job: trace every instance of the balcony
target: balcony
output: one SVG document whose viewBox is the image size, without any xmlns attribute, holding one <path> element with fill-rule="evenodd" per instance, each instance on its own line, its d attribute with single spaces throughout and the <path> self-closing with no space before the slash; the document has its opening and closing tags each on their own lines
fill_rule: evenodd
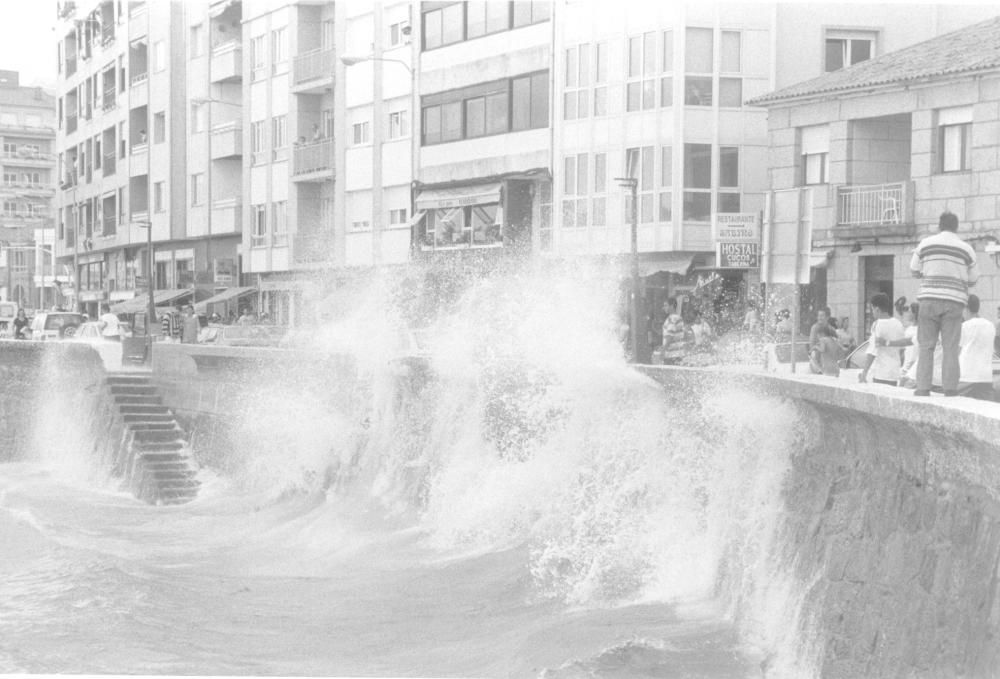
<svg viewBox="0 0 1000 679">
<path fill-rule="evenodd" d="M 298 181 L 325 181 L 333 178 L 333 139 L 327 139 L 319 141 L 303 144 L 293 147 L 293 180 Z"/>
<path fill-rule="evenodd" d="M 238 121 L 233 121 L 214 126 L 211 131 L 211 159 L 242 157 L 242 129 Z"/>
<path fill-rule="evenodd" d="M 915 225 L 913 215 L 913 195 L 912 182 L 903 181 L 890 183 L 870 185 L 849 185 L 837 187 L 837 237 L 846 238 L 889 236 L 909 236 L 915 234 Z"/>
<path fill-rule="evenodd" d="M 239 40 L 233 40 L 219 45 L 213 48 L 211 56 L 211 79 L 212 83 L 227 82 L 236 82 L 242 80 L 242 48 Z"/>
<path fill-rule="evenodd" d="M 292 92 L 300 94 L 321 94 L 326 90 L 332 88 L 334 79 L 334 50 L 327 48 L 321 48 L 307 52 L 295 57 L 293 68 L 293 81 Z"/>
<path fill-rule="evenodd" d="M 213 234 L 232 233 L 239 233 L 241 230 L 241 215 L 242 207 L 239 198 L 231 198 L 213 201 L 212 206 L 211 222 L 212 226 L 211 230 Z"/>
<path fill-rule="evenodd" d="M 54 154 L 43 152 L 37 152 L 20 149 L 15 153 L 4 153 L 2 156 L 5 165 L 12 165 L 32 167 L 53 167 L 55 159 Z"/>
<path fill-rule="evenodd" d="M 323 263 L 331 261 L 333 257 L 334 241 L 334 235 L 332 231 L 305 231 L 293 233 L 293 255 L 295 264 Z"/>
</svg>

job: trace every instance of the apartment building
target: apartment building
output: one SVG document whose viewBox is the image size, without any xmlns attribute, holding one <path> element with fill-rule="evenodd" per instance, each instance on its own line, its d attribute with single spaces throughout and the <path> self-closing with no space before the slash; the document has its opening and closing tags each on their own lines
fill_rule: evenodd
<svg viewBox="0 0 1000 679">
<path fill-rule="evenodd" d="M 552 200 L 552 84 L 553 4 L 546 1 L 502 2 L 422 2 L 414 8 L 419 17 L 416 87 L 419 98 L 421 128 L 414 169 L 414 254 L 425 259 L 457 256 L 493 248 L 500 253 L 539 250 L 551 232 Z"/>
<path fill-rule="evenodd" d="M 152 279 L 156 304 L 203 298 L 236 283 L 242 225 L 237 217 L 241 171 L 239 135 L 231 132 L 241 119 L 239 42 L 241 27 L 238 2 L 193 3 L 104 0 L 62 4 L 58 28 L 57 146 L 60 187 L 57 200 L 56 253 L 59 261 L 72 267 L 76 283 L 76 305 L 94 315 L 103 301 L 115 304 L 120 312 L 143 308 L 147 286 Z"/>
<path fill-rule="evenodd" d="M 1000 165 L 1000 18 L 994 18 L 873 59 L 856 67 L 832 73 L 760 96 L 753 102 L 768 108 L 770 149 L 769 176 L 775 211 L 810 222 L 813 248 L 826 254 L 825 300 L 837 315 L 849 317 L 857 335 L 866 336 L 872 322 L 865 302 L 878 292 L 915 299 L 920 283 L 909 273 L 910 256 L 919 239 L 936 231 L 940 214 L 948 209 L 959 217 L 959 235 L 975 247 L 981 276 L 973 291 L 981 298 L 983 316 L 994 320 L 1000 299 L 1000 264 L 998 260 Z"/>
<path fill-rule="evenodd" d="M 557 256 L 615 255 L 630 251 L 630 191 L 615 181 L 616 176 L 637 178 L 639 267 L 649 285 L 646 297 L 650 309 L 659 309 L 662 297 L 689 292 L 702 276 L 720 278 L 722 295 L 736 301 L 758 288 L 757 239 L 752 244 L 754 256 L 735 263 L 716 260 L 719 215 L 748 217 L 758 223 L 764 204 L 769 156 L 767 110 L 744 103 L 764 93 L 847 67 L 996 14 L 989 5 L 936 6 L 811 3 L 634 3 L 625 12 L 615 3 L 560 2 L 555 17 L 553 117 L 554 237 L 540 239 L 542 248 Z M 814 273 L 818 288 L 823 289 L 825 257 L 817 257 Z"/>
<path fill-rule="evenodd" d="M 53 267 L 52 251 L 55 234 L 52 206 L 55 182 L 55 97 L 38 87 L 21 87 L 17 71 L 0 71 L 0 142 L 3 146 L 0 157 L 3 179 L 0 189 L 3 205 L 0 214 L 0 297 L 27 309 L 48 308 L 62 303 L 61 287 L 69 278 Z"/>
</svg>

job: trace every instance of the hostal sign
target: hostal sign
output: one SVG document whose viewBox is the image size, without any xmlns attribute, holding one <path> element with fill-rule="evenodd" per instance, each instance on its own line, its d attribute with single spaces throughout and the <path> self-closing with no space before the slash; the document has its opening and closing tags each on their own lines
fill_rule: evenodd
<svg viewBox="0 0 1000 679">
<path fill-rule="evenodd" d="M 759 267 L 759 244 L 755 242 L 719 242 L 717 246 L 717 268 L 728 268 L 751 269 Z"/>
<path fill-rule="evenodd" d="M 759 267 L 760 226 L 757 214 L 749 213 L 716 213 L 715 231 L 717 268 L 753 269 Z"/>
</svg>

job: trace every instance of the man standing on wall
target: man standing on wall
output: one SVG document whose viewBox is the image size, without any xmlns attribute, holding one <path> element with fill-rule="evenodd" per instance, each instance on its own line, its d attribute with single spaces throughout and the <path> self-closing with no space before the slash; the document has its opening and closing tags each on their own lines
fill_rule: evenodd
<svg viewBox="0 0 1000 679">
<path fill-rule="evenodd" d="M 916 248 L 911 259 L 910 268 L 914 276 L 922 280 L 917 298 L 921 302 L 917 336 L 919 351 L 915 396 L 929 396 L 931 384 L 934 350 L 940 336 L 943 357 L 942 379 L 945 396 L 956 396 L 960 377 L 959 350 L 963 313 L 968 297 L 968 290 L 978 279 L 975 251 L 957 236 L 958 218 L 952 213 L 947 211 L 941 214 L 939 221 L 939 233 L 924 238 Z"/>
</svg>

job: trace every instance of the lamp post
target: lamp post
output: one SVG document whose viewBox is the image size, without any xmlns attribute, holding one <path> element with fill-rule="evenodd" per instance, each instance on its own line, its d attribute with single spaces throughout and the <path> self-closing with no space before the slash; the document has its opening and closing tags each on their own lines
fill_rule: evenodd
<svg viewBox="0 0 1000 679">
<path fill-rule="evenodd" d="M 632 331 L 632 360 L 636 363 L 648 363 L 650 359 L 648 341 L 645 341 L 646 329 L 644 319 L 640 319 L 639 308 L 640 286 L 637 233 L 637 195 L 638 179 L 633 177 L 617 177 L 613 179 L 620 184 L 619 185 L 630 189 L 631 197 L 631 288 L 630 320 Z"/>
<path fill-rule="evenodd" d="M 147 256 L 148 260 L 147 281 L 147 307 L 146 330 L 147 342 L 151 341 L 153 322 L 155 318 L 154 287 L 154 261 L 152 241 L 152 221 L 145 221 L 143 222 L 136 222 L 135 225 L 141 228 L 145 228 L 147 232 Z"/>
</svg>

